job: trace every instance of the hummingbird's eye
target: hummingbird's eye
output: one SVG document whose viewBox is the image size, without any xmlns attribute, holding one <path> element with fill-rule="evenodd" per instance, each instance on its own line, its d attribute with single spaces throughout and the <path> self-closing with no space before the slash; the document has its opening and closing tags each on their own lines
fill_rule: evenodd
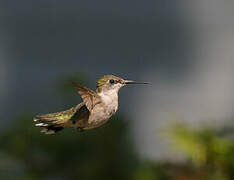
<svg viewBox="0 0 234 180">
<path fill-rule="evenodd" d="M 116 81 L 112 79 L 108 81 L 111 83 L 109 84 L 114 84 L 115 82 Z"/>
</svg>

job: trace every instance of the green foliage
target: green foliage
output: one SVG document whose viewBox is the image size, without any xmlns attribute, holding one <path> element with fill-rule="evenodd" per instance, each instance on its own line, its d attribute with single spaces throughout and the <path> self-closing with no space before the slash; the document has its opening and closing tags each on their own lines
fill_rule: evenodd
<svg viewBox="0 0 234 180">
<path fill-rule="evenodd" d="M 169 178 L 165 173 L 165 172 L 162 165 L 160 164 L 156 164 L 153 162 L 142 162 L 138 168 L 135 172 L 133 178 L 135 180 L 168 180 Z"/>
<path fill-rule="evenodd" d="M 191 161 L 196 168 L 205 169 L 208 173 L 210 179 L 226 179 L 233 178 L 234 162 L 234 142 L 232 138 L 227 138 L 220 135 L 220 130 L 210 127 L 195 129 L 187 126 L 183 124 L 176 124 L 170 129 L 168 134 L 172 141 L 174 148 L 185 154 Z"/>
<path fill-rule="evenodd" d="M 128 179 L 136 163 L 127 133 L 127 124 L 123 120 L 123 118 L 118 117 L 105 126 L 96 130 L 80 133 L 75 130 L 69 129 L 55 135 L 45 135 L 40 133 L 38 128 L 34 127 L 32 123 L 32 117 L 28 116 L 17 119 L 17 124 L 13 124 L 11 128 L 4 135 L 0 137 L 0 142 L 1 146 L 0 155 L 2 157 L 0 161 L 0 179 L 11 179 L 14 174 L 18 171 L 18 176 L 16 176 L 12 179 L 42 179 L 52 177 L 57 177 L 60 179 L 107 179 L 114 177 L 111 179 Z M 10 161 L 7 171 L 3 168 L 4 164 L 9 161 Z M 14 168 L 16 165 L 22 168 L 18 170 Z"/>
</svg>

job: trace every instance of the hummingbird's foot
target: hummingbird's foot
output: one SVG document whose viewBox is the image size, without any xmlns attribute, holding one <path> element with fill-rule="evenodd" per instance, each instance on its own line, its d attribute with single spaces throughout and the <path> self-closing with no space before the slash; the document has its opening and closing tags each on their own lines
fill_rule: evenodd
<svg viewBox="0 0 234 180">
<path fill-rule="evenodd" d="M 79 128 L 78 126 L 77 131 L 82 132 L 84 132 L 84 129 L 80 127 Z"/>
</svg>

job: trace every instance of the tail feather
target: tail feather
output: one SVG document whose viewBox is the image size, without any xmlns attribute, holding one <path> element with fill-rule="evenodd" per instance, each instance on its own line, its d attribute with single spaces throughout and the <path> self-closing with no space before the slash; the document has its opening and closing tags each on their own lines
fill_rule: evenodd
<svg viewBox="0 0 234 180">
<path fill-rule="evenodd" d="M 59 131 L 63 130 L 63 127 L 60 127 L 50 126 L 45 128 L 44 127 L 41 131 L 42 133 L 49 134 L 54 134 L 58 132 Z"/>
<path fill-rule="evenodd" d="M 54 134 L 63 129 L 65 128 L 63 127 L 67 127 L 70 125 L 70 121 L 69 121 L 72 116 L 73 116 L 73 112 L 75 112 L 73 108 L 70 109 L 66 111 L 56 113 L 41 115 L 37 116 L 33 119 L 36 124 L 34 125 L 38 127 L 42 127 L 44 128 L 40 131 L 43 133 L 48 134 Z"/>
<path fill-rule="evenodd" d="M 58 121 L 59 120 L 54 119 L 56 120 L 50 120 L 50 121 L 43 119 L 38 119 L 34 118 L 35 123 L 36 122 L 35 126 L 39 127 L 43 127 L 44 128 L 40 131 L 43 133 L 48 134 L 53 134 L 57 133 L 57 132 L 62 130 L 65 126 L 66 122 L 64 120 L 63 123 Z"/>
<path fill-rule="evenodd" d="M 48 134 L 53 134 L 58 132 L 59 131 L 60 131 L 66 127 L 70 127 L 74 125 L 73 124 L 71 120 L 75 115 L 78 111 L 80 109 L 82 110 L 82 108 L 84 105 L 84 103 L 81 103 L 65 111 L 54 113 L 46 114 L 37 116 L 33 119 L 36 124 L 34 125 L 38 127 L 42 127 L 44 128 L 40 131 L 43 133 Z"/>
</svg>

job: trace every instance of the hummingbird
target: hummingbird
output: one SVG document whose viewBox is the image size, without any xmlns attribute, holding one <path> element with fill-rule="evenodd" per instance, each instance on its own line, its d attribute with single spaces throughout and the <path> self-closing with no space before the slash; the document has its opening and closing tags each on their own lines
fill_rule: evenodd
<svg viewBox="0 0 234 180">
<path fill-rule="evenodd" d="M 111 116 L 115 114 L 118 108 L 118 93 L 121 87 L 132 84 L 150 84 L 146 82 L 141 82 L 130 80 L 125 80 L 122 78 L 112 75 L 105 75 L 97 81 L 96 92 L 86 87 L 80 85 L 74 82 L 71 84 L 77 89 L 77 93 L 82 97 L 83 102 L 67 110 L 59 112 L 35 116 L 34 121 L 36 122 L 35 126 L 42 127 L 44 128 L 40 132 L 47 134 L 54 134 L 60 131 L 65 128 L 69 127 L 73 127 L 80 131 L 88 130 L 96 128 L 101 126 L 109 120 Z"/>
</svg>

